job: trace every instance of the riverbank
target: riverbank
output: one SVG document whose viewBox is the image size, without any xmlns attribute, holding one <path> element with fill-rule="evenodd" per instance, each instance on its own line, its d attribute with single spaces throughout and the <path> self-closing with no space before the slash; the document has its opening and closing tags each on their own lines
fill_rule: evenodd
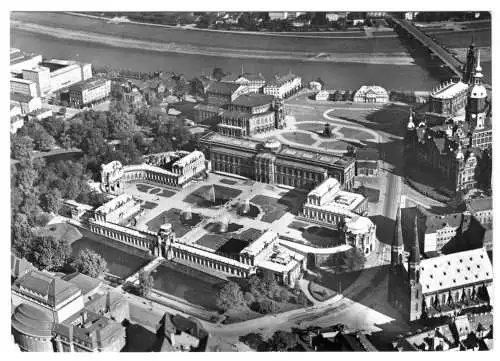
<svg viewBox="0 0 500 361">
<path fill-rule="evenodd" d="M 310 52 L 296 52 L 269 50 L 263 50 L 256 52 L 252 50 L 240 49 L 222 48 L 206 46 L 195 46 L 187 44 L 170 43 L 165 43 L 154 41 L 147 41 L 109 35 L 104 36 L 100 34 L 86 31 L 72 30 L 64 28 L 52 27 L 15 20 L 11 20 L 11 28 L 17 29 L 34 33 L 47 35 L 60 39 L 64 39 L 82 41 L 101 44 L 114 47 L 137 49 L 151 51 L 192 55 L 215 56 L 222 56 L 230 58 L 273 59 L 339 63 L 385 64 L 396 65 L 412 65 L 414 61 L 409 54 L 404 52 L 386 53 L 336 53 L 322 52 L 318 53 Z"/>
</svg>

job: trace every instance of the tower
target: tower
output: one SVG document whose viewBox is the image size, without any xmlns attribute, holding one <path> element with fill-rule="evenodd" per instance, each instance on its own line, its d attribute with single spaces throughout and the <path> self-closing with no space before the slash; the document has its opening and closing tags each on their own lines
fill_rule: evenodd
<svg viewBox="0 0 500 361">
<path fill-rule="evenodd" d="M 482 68 L 480 64 L 480 53 L 478 49 L 477 56 L 477 64 L 472 80 L 472 84 L 468 92 L 468 96 L 466 108 L 466 121 L 470 123 L 473 129 L 483 129 L 486 116 L 486 107 L 487 93 L 486 89 L 482 83 L 483 74 L 482 73 Z"/>
<path fill-rule="evenodd" d="M 418 209 L 415 217 L 414 228 L 414 232 L 408 265 L 409 304 L 409 317 L 410 321 L 416 320 L 421 318 L 422 314 L 423 297 L 422 296 L 422 287 L 420 283 L 420 254 L 419 245 L 418 222 Z"/>
<path fill-rule="evenodd" d="M 399 207 L 397 212 L 394 233 L 391 248 L 391 262 L 389 275 L 388 294 L 388 301 L 395 309 L 403 310 L 407 302 L 405 300 L 407 296 L 405 291 L 404 282 L 404 277 L 405 271 L 403 265 L 403 253 L 404 247 L 402 230 L 401 219 L 401 208 Z"/>
<path fill-rule="evenodd" d="M 409 130 L 413 130 L 415 127 L 415 125 L 413 121 L 413 110 L 411 109 L 410 108 L 409 119 L 407 126 L 408 131 Z"/>
<path fill-rule="evenodd" d="M 463 82 L 467 84 L 471 84 L 473 80 L 474 69 L 476 65 L 476 58 L 474 41 L 472 39 L 472 41 L 467 52 L 466 62 L 463 69 Z"/>
</svg>

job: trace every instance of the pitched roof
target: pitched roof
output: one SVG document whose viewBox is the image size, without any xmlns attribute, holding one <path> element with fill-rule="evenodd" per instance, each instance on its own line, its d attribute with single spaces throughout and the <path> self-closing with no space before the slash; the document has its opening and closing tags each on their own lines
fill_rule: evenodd
<svg viewBox="0 0 500 361">
<path fill-rule="evenodd" d="M 23 276 L 16 281 L 13 286 L 13 289 L 21 293 L 37 299 L 41 302 L 53 307 L 65 300 L 81 292 L 80 289 L 73 284 L 44 272 L 37 270 L 32 270 L 32 271 Z"/>
<path fill-rule="evenodd" d="M 36 337 L 51 337 L 55 322 L 51 313 L 43 309 L 28 304 L 22 303 L 15 310 L 10 322 L 13 328 L 24 334 Z"/>
<path fill-rule="evenodd" d="M 36 268 L 32 265 L 32 264 L 25 259 L 24 258 L 20 258 L 14 255 L 11 255 L 11 276 L 17 279 L 18 278 L 22 276 L 31 270 Z"/>
<path fill-rule="evenodd" d="M 96 289 L 102 284 L 101 280 L 88 276 L 78 272 L 64 276 L 62 279 L 71 283 L 78 287 L 82 292 L 83 295 L 85 295 L 92 291 Z"/>
<path fill-rule="evenodd" d="M 355 154 L 356 160 L 373 161 L 378 161 L 379 159 L 379 153 L 377 149 L 373 148 L 367 148 L 363 149 L 358 149 Z"/>
<path fill-rule="evenodd" d="M 209 92 L 220 93 L 230 95 L 234 93 L 238 88 L 242 86 L 243 85 L 233 83 L 223 82 L 211 82 L 208 87 L 206 91 L 208 94 Z"/>
<path fill-rule="evenodd" d="M 255 107 L 270 104 L 273 102 L 274 98 L 272 95 L 249 93 L 250 94 L 245 94 L 241 95 L 235 99 L 232 103 L 236 105 L 251 107 Z"/>
<path fill-rule="evenodd" d="M 484 248 L 455 253 L 438 257 L 422 260 L 420 264 L 421 276 L 420 281 L 424 293 L 428 293 L 461 287 L 470 284 L 493 279 L 492 269 L 492 265 Z"/>
<path fill-rule="evenodd" d="M 425 229 L 425 234 L 430 234 L 434 233 L 438 230 L 443 228 L 447 225 L 451 227 L 458 228 L 462 221 L 462 213 L 453 213 L 440 215 L 436 215 L 428 213 L 426 214 Z"/>
<path fill-rule="evenodd" d="M 485 197 L 481 198 L 477 198 L 471 199 L 468 203 L 468 208 L 471 212 L 475 212 L 487 210 L 492 210 L 493 205 L 492 204 L 492 197 Z"/>
</svg>

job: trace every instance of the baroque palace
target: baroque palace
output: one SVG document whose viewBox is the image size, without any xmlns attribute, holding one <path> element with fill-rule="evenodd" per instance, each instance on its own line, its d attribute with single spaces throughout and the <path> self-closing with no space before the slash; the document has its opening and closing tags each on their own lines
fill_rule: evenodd
<svg viewBox="0 0 500 361">
<path fill-rule="evenodd" d="M 453 79 L 447 83 L 443 84 L 432 92 L 429 103 L 417 110 L 416 114 L 410 113 L 405 142 L 408 164 L 418 164 L 436 171 L 445 181 L 444 185 L 453 191 L 467 190 L 476 186 L 475 174 L 479 163 L 484 153 L 491 151 L 492 141 L 491 108 L 486 87 L 481 83 L 483 78 L 479 50 L 474 50 L 474 45 L 470 45 L 462 79 Z"/>
</svg>

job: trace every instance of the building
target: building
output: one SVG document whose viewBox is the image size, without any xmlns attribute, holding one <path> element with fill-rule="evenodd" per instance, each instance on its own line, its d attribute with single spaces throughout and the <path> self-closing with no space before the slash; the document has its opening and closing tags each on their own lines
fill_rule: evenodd
<svg viewBox="0 0 500 361">
<path fill-rule="evenodd" d="M 460 80 L 456 79 L 453 79 L 449 81 L 441 84 L 431 92 L 429 99 L 429 112 L 447 116 L 453 116 L 460 110 L 464 109 L 467 102 L 468 85 Z"/>
<path fill-rule="evenodd" d="M 250 93 L 261 93 L 263 87 L 266 83 L 265 77 L 261 73 L 255 74 L 247 73 L 243 73 L 238 75 L 228 75 L 222 78 L 220 82 L 225 82 L 239 84 L 247 87 Z"/>
<path fill-rule="evenodd" d="M 11 93 L 11 104 L 17 104 L 21 109 L 21 114 L 26 115 L 42 108 L 42 103 L 40 97 L 31 97 L 31 96 L 18 93 Z"/>
<path fill-rule="evenodd" d="M 46 272 L 39 271 L 35 269 L 18 278 L 12 285 L 12 303 L 16 306 L 22 303 L 28 304 L 40 309 L 46 311 L 55 322 L 62 322 L 77 311 L 83 308 L 83 299 L 81 290 L 72 284 L 56 277 Z"/>
<path fill-rule="evenodd" d="M 325 90 L 321 91 L 319 91 L 315 96 L 315 100 L 318 101 L 325 101 L 329 100 L 329 96 L 330 96 L 329 92 Z"/>
<path fill-rule="evenodd" d="M 417 218 L 415 218 L 413 235 L 408 262 L 403 262 L 404 246 L 402 236 L 401 213 L 399 209 L 396 220 L 395 234 L 391 250 L 391 268 L 389 276 L 389 284 L 388 299 L 390 304 L 401 312 L 406 319 L 410 321 L 417 320 L 423 317 L 429 318 L 456 314 L 460 311 L 477 308 L 489 304 L 493 278 L 491 262 L 484 248 L 479 248 L 421 260 Z"/>
<path fill-rule="evenodd" d="M 367 217 L 357 215 L 350 218 L 346 219 L 343 231 L 344 239 L 345 243 L 355 247 L 366 255 L 368 255 L 375 249 L 376 229 L 375 224 Z"/>
<path fill-rule="evenodd" d="M 492 141 L 491 109 L 488 102 L 486 89 L 482 83 L 482 71 L 478 58 L 473 83 L 469 86 L 465 111 L 465 118 L 461 119 L 445 117 L 431 117 L 427 114 L 418 114 L 418 118 L 414 120 L 412 112 L 410 114 L 405 141 L 406 145 L 406 155 L 407 163 L 417 166 L 423 166 L 443 179 L 443 187 L 456 191 L 467 190 L 476 186 L 475 172 L 481 160 L 482 151 L 491 149 Z M 469 55 L 473 51 L 469 49 Z"/>
<path fill-rule="evenodd" d="M 10 130 L 11 134 L 16 134 L 18 130 L 22 128 L 24 125 L 24 120 L 21 116 L 17 115 L 18 116 L 11 117 L 10 122 Z"/>
<path fill-rule="evenodd" d="M 19 49 L 11 48 L 10 57 L 10 70 L 11 74 L 19 75 L 22 74 L 23 69 L 34 67 L 42 61 L 42 56 L 38 54 L 28 54 L 21 51 Z"/>
<path fill-rule="evenodd" d="M 320 92 L 322 89 L 322 84 L 316 81 L 310 81 L 309 84 L 309 89 L 316 92 Z"/>
<path fill-rule="evenodd" d="M 437 327 L 431 330 L 421 332 L 417 332 L 405 337 L 403 337 L 393 342 L 394 349 L 398 351 L 460 351 L 459 343 L 455 339 L 449 325 L 445 324 Z"/>
<path fill-rule="evenodd" d="M 94 213 L 95 220 L 102 222 L 108 222 L 118 224 L 122 224 L 128 221 L 128 219 L 135 215 L 139 213 L 140 209 L 141 209 L 139 200 L 135 199 L 136 198 L 129 194 L 121 194 L 96 209 Z"/>
<path fill-rule="evenodd" d="M 216 105 L 197 103 L 193 108 L 195 121 L 198 123 L 212 124 L 216 124 L 223 109 Z"/>
<path fill-rule="evenodd" d="M 389 102 L 389 95 L 387 91 L 383 88 L 379 86 L 373 85 L 371 86 L 363 85 L 354 95 L 353 101 L 357 103 L 385 103 Z"/>
<path fill-rule="evenodd" d="M 208 86 L 205 93 L 206 93 L 207 103 L 221 106 L 232 103 L 238 96 L 246 94 L 251 90 L 247 86 L 235 83 L 220 82 L 212 81 Z"/>
<path fill-rule="evenodd" d="M 229 173 L 253 179 L 260 182 L 285 185 L 285 186 L 312 189 L 329 177 L 335 177 L 344 189 L 348 190 L 352 188 L 354 183 L 354 159 L 335 155 L 323 149 L 311 149 L 285 145 L 275 140 L 263 142 L 251 139 L 241 139 L 224 136 L 216 133 L 210 133 L 200 138 L 200 144 L 210 159 L 212 171 Z"/>
<path fill-rule="evenodd" d="M 282 75 L 276 74 L 263 88 L 263 94 L 271 95 L 277 98 L 282 99 L 286 98 L 299 91 L 302 87 L 301 77 L 300 77 L 290 72 L 286 75 Z"/>
<path fill-rule="evenodd" d="M 492 197 L 473 198 L 466 202 L 467 210 L 484 226 L 491 226 L 493 222 L 493 210 Z"/>
<path fill-rule="evenodd" d="M 423 253 L 432 252 L 440 252 L 443 247 L 447 245 L 450 241 L 460 233 L 460 229 L 466 217 L 460 213 L 455 213 L 439 215 L 434 215 L 427 212 L 423 215 L 425 222 L 420 229 L 424 232 L 420 232 L 423 236 L 423 242 L 421 239 L 419 243 L 423 244 Z"/>
<path fill-rule="evenodd" d="M 361 149 L 357 149 L 355 154 L 356 162 L 356 176 L 377 176 L 379 172 L 379 154 L 377 149 L 371 148 L 363 148 Z"/>
<path fill-rule="evenodd" d="M 20 258 L 12 254 L 11 257 L 11 278 L 12 282 L 28 273 L 33 270 L 36 268 L 29 262 L 25 259 L 24 258 Z"/>
<path fill-rule="evenodd" d="M 15 78 L 11 78 L 10 81 L 10 92 L 13 93 L 17 93 L 25 95 L 32 97 L 36 97 L 38 96 L 37 85 L 36 83 L 30 80 Z"/>
<path fill-rule="evenodd" d="M 129 92 L 125 92 L 123 95 L 125 100 L 133 107 L 137 107 L 143 104 L 144 100 L 142 93 L 135 88 L 133 90 Z"/>
<path fill-rule="evenodd" d="M 51 81 L 50 68 L 46 67 L 37 64 L 30 67 L 22 68 L 22 75 L 23 79 L 30 80 L 36 83 L 37 87 L 38 94 L 43 97 L 44 96 L 51 92 Z"/>
<path fill-rule="evenodd" d="M 89 79 L 73 85 L 69 89 L 69 98 L 70 104 L 74 107 L 81 108 L 85 106 L 91 106 L 99 102 L 101 102 L 109 98 L 111 91 L 111 81 L 107 79 Z"/>
<path fill-rule="evenodd" d="M 116 194 L 121 193 L 123 189 L 123 182 L 149 181 L 154 183 L 176 187 L 184 187 L 193 179 L 197 177 L 203 176 L 206 170 L 206 164 L 204 154 L 199 151 L 188 152 L 186 151 L 177 151 L 154 154 L 145 156 L 144 163 L 137 165 L 132 165 L 124 166 L 117 160 L 101 166 L 101 185 L 104 191 Z"/>
</svg>

